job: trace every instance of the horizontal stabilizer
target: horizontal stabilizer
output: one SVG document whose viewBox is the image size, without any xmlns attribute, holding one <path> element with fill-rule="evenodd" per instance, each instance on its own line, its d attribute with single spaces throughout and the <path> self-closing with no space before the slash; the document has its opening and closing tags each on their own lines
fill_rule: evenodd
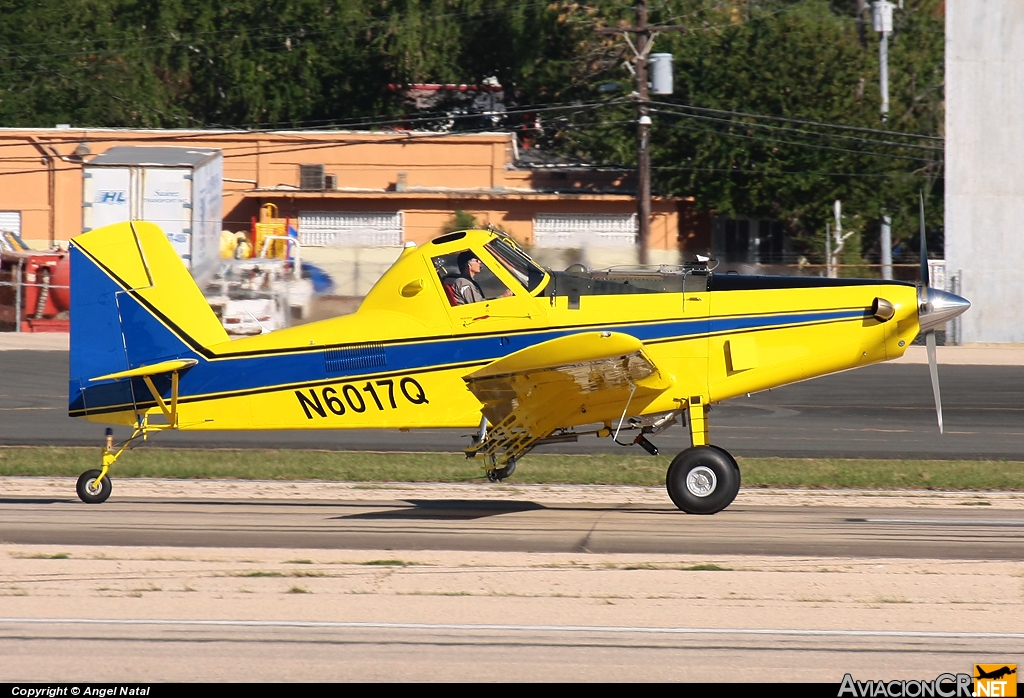
<svg viewBox="0 0 1024 698">
<path fill-rule="evenodd" d="M 127 378 L 149 376 L 173 372 L 192 367 L 199 362 L 195 359 L 177 359 L 162 362 L 129 370 L 104 375 L 89 379 L 92 382 L 106 380 L 113 380 Z"/>
</svg>

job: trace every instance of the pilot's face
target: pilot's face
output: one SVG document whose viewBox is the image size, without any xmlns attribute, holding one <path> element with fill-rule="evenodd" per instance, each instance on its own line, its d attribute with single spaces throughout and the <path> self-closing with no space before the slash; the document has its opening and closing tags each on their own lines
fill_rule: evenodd
<svg viewBox="0 0 1024 698">
<path fill-rule="evenodd" d="M 470 274 L 474 276 L 480 273 L 482 268 L 482 264 L 480 260 L 476 258 L 472 258 L 467 264 L 467 268 Z"/>
</svg>

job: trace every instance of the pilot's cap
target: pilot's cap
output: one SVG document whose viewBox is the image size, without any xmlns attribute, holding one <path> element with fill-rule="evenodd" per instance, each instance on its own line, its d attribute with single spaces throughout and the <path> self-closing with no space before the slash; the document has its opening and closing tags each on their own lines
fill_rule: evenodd
<svg viewBox="0 0 1024 698">
<path fill-rule="evenodd" d="M 477 259 L 479 261 L 478 255 L 470 249 L 459 254 L 457 258 L 457 264 L 460 270 L 465 270 L 471 260 Z"/>
</svg>

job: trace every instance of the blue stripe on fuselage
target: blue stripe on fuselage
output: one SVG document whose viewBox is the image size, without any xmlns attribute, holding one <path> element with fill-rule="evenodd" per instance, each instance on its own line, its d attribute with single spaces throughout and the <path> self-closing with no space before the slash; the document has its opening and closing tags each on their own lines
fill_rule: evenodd
<svg viewBox="0 0 1024 698">
<path fill-rule="evenodd" d="M 540 343 L 581 332 L 614 331 L 631 335 L 644 342 L 681 338 L 692 338 L 717 333 L 770 328 L 801 323 L 816 323 L 861 318 L 863 310 L 852 309 L 768 316 L 754 316 L 653 322 L 648 324 L 591 326 L 529 332 L 425 340 L 385 346 L 386 366 L 354 369 L 343 374 L 327 373 L 323 351 L 226 358 L 209 361 L 199 357 L 199 363 L 181 376 L 180 397 L 184 400 L 194 396 L 265 390 L 316 382 L 341 382 L 367 375 L 440 369 L 447 365 L 485 363 Z M 88 402 L 90 410 L 104 407 L 91 398 Z M 119 403 L 109 402 L 105 406 L 112 406 Z"/>
</svg>

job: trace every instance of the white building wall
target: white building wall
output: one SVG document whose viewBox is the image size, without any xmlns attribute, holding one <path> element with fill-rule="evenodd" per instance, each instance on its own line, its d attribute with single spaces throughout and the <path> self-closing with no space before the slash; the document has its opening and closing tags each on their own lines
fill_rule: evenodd
<svg viewBox="0 0 1024 698">
<path fill-rule="evenodd" d="M 961 294 L 974 304 L 962 317 L 962 342 L 1024 343 L 1024 0 L 946 0 L 946 128 L 945 251 L 948 274 L 961 273 Z"/>
</svg>

